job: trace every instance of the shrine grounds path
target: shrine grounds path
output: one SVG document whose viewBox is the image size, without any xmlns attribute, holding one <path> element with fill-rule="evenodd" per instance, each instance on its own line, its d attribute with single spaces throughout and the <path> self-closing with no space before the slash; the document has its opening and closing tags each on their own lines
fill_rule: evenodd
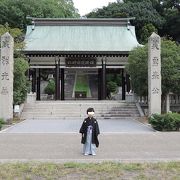
<svg viewBox="0 0 180 180">
<path fill-rule="evenodd" d="M 82 145 L 80 144 L 81 134 L 78 133 L 79 127 L 83 121 L 74 121 L 74 125 L 73 128 L 62 120 L 59 120 L 59 132 L 57 132 L 57 127 L 53 133 L 52 128 L 58 126 L 58 122 L 55 120 L 51 122 L 51 126 L 44 120 L 27 120 L 10 128 L 0 133 L 0 162 L 29 161 L 58 162 L 62 163 L 67 162 L 102 162 L 106 161 L 129 162 L 143 162 L 176 161 L 180 161 L 180 132 L 160 132 L 154 131 L 149 127 L 132 120 L 132 124 L 127 125 L 124 121 L 118 120 L 100 120 L 99 123 L 101 131 L 99 138 L 100 146 L 97 150 L 97 156 L 83 156 L 81 152 L 82 150 Z M 45 123 L 46 126 L 39 127 L 41 123 Z M 71 119 L 68 123 L 72 125 Z M 33 130 L 34 125 L 38 126 Z M 60 127 L 64 127 L 64 132 Z"/>
</svg>

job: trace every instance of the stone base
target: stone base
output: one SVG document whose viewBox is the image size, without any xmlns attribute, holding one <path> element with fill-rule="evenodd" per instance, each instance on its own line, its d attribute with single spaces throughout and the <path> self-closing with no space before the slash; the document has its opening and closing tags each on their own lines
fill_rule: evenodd
<svg viewBox="0 0 180 180">
<path fill-rule="evenodd" d="M 31 92 L 27 94 L 27 98 L 26 102 L 29 103 L 35 103 L 36 99 L 36 93 L 33 93 Z"/>
</svg>

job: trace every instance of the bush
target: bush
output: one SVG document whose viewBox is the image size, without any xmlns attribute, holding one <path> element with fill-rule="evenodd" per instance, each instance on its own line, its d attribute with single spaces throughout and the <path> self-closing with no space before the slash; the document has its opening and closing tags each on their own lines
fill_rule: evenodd
<svg viewBox="0 0 180 180">
<path fill-rule="evenodd" d="M 0 120 L 0 124 L 5 124 L 5 122 L 1 117 Z"/>
<path fill-rule="evenodd" d="M 106 79 L 107 79 L 107 83 L 111 81 L 116 83 L 118 87 L 119 86 L 122 86 L 122 79 L 121 74 L 107 74 Z"/>
<path fill-rule="evenodd" d="M 13 102 L 14 100 L 13 104 L 15 105 L 19 105 L 25 101 L 28 89 L 28 83 L 27 78 L 25 74 L 25 73 L 28 69 L 28 62 L 26 61 L 22 58 L 17 58 L 16 60 L 15 58 L 14 65 L 14 81 L 13 88 L 14 86 L 13 93 Z"/>
<path fill-rule="evenodd" d="M 1 129 L 3 124 L 5 124 L 5 122 L 1 117 L 0 120 L 0 131 Z"/>
<path fill-rule="evenodd" d="M 51 79 L 52 80 L 49 80 L 48 84 L 45 88 L 45 93 L 49 95 L 51 95 L 55 94 L 55 81 Z"/>
<path fill-rule="evenodd" d="M 107 83 L 107 88 L 109 92 L 115 92 L 117 88 L 117 84 L 115 82 L 111 81 L 110 81 L 108 82 Z"/>
<path fill-rule="evenodd" d="M 166 113 L 168 114 L 161 115 L 157 114 L 153 114 L 149 119 L 149 123 L 151 124 L 153 128 L 159 131 L 179 131 L 180 129 L 180 114 L 176 113 Z"/>
<path fill-rule="evenodd" d="M 173 114 L 175 121 L 176 127 L 177 129 L 176 128 L 177 131 L 180 130 L 180 114 L 176 113 L 173 113 Z"/>
</svg>

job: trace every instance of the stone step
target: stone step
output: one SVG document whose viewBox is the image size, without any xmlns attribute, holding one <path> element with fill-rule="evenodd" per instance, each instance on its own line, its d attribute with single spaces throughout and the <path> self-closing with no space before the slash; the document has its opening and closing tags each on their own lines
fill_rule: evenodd
<svg viewBox="0 0 180 180">
<path fill-rule="evenodd" d="M 42 110 L 47 109 L 61 109 L 65 110 L 74 109 L 87 109 L 88 107 L 92 107 L 96 110 L 103 109 L 110 109 L 115 111 L 121 109 L 132 109 L 137 107 L 135 106 L 120 106 L 116 107 L 112 106 L 102 106 L 104 105 L 98 106 L 57 106 L 59 105 L 55 106 L 27 106 L 25 105 L 24 109 L 44 109 Z"/>
<path fill-rule="evenodd" d="M 25 107 L 24 110 L 25 112 L 25 110 L 32 111 L 30 110 L 35 111 L 46 111 L 44 110 L 51 111 L 57 111 L 61 110 L 62 111 L 69 112 L 69 111 L 71 112 L 76 110 L 81 111 L 85 111 L 88 109 L 86 108 L 77 107 L 71 108 L 72 107 L 66 108 L 57 107 L 53 107 L 49 108 L 51 107 L 45 108 L 37 107 L 31 108 L 33 107 Z M 108 111 L 108 110 L 112 112 L 121 111 L 127 111 L 125 110 L 129 111 L 138 109 L 135 107 L 121 107 L 117 109 L 112 109 L 111 107 L 109 108 L 100 107 L 98 108 L 94 108 L 95 112 Z"/>
<path fill-rule="evenodd" d="M 29 113 L 31 114 L 24 114 L 20 117 L 23 119 L 24 118 L 77 118 L 81 117 L 85 118 L 88 116 L 86 115 L 71 115 L 67 116 L 54 114 L 50 115 L 38 114 L 33 114 Z M 96 115 L 95 118 L 109 118 L 113 117 L 111 118 L 115 117 L 117 118 L 120 117 L 139 117 L 139 115 L 137 114 L 115 114 L 111 115 Z"/>
<path fill-rule="evenodd" d="M 109 106 L 117 107 L 124 106 L 134 106 L 134 104 L 130 103 L 132 104 L 118 103 L 117 104 L 113 103 L 115 104 L 111 103 L 110 104 L 104 103 L 86 103 L 88 104 L 80 103 L 71 103 L 67 104 L 53 103 L 46 103 L 48 104 L 43 103 L 43 104 L 36 103 L 34 104 L 25 104 L 28 106 L 32 106 L 32 107 L 34 106 L 38 106 L 42 107 L 47 106 L 92 106 L 90 105 L 97 106 L 102 106 L 100 105 Z"/>
<path fill-rule="evenodd" d="M 74 114 L 75 113 L 71 114 L 59 113 L 38 113 L 30 112 L 28 113 L 23 113 L 23 115 L 32 115 L 39 116 L 37 115 L 43 116 L 47 116 L 45 115 L 51 116 L 55 116 L 53 115 L 58 116 L 69 116 L 67 117 L 75 116 L 79 116 L 77 117 L 82 116 L 86 116 L 88 115 L 84 113 Z M 130 114 L 134 115 L 138 115 L 138 113 L 136 112 L 132 112 L 134 113 L 120 113 L 114 114 L 116 113 L 112 114 L 108 113 L 97 114 L 96 112 L 95 116 L 115 116 L 128 115 L 132 115 Z"/>
<path fill-rule="evenodd" d="M 79 117 L 75 116 L 67 117 L 62 116 L 64 117 L 54 116 L 49 117 L 45 116 L 32 116 L 34 117 L 30 116 L 27 116 L 23 117 L 22 115 L 21 119 L 44 119 L 42 120 L 46 119 L 49 120 L 53 119 L 60 120 L 70 120 L 74 119 L 74 120 L 78 119 L 82 119 L 82 120 L 86 118 L 88 116 L 83 116 Z M 116 120 L 123 119 L 128 119 L 134 117 L 132 118 L 135 118 L 140 116 L 127 116 L 111 117 L 102 117 L 98 116 L 100 117 L 94 117 L 99 120 L 112 119 L 118 119 Z"/>
<path fill-rule="evenodd" d="M 58 112 L 65 113 L 86 113 L 86 109 L 82 110 L 84 109 L 73 109 L 75 110 L 71 109 L 67 110 L 61 109 L 23 109 L 23 112 L 32 112 L 43 113 L 47 112 L 58 113 Z M 96 110 L 95 108 L 95 112 L 96 114 L 101 113 L 121 113 L 125 112 L 130 113 L 135 111 L 139 111 L 135 108 L 133 109 L 120 109 L 116 111 L 109 109 L 102 109 Z"/>
<path fill-rule="evenodd" d="M 44 119 L 48 118 L 46 119 L 50 118 L 49 119 L 57 118 L 61 119 L 70 118 L 85 118 L 88 116 L 86 115 L 83 116 L 83 115 L 76 116 L 78 115 L 74 116 L 72 115 L 70 116 L 53 115 L 48 115 L 50 116 L 45 115 L 41 114 L 43 115 L 26 114 L 28 115 L 23 115 L 22 114 L 21 119 L 25 119 L 30 118 L 28 119 L 35 118 L 44 118 L 42 119 L 46 118 Z M 125 114 L 124 115 L 122 114 L 120 115 L 113 115 L 107 116 L 109 115 L 95 116 L 95 118 L 107 119 L 116 118 L 118 119 L 119 118 L 125 117 L 123 118 L 134 117 L 139 117 L 139 115 L 137 114 L 127 114 L 129 115 Z"/>
<path fill-rule="evenodd" d="M 21 118 L 23 119 L 30 118 L 62 118 L 60 119 L 69 118 L 83 118 L 87 117 L 87 116 L 86 112 L 87 108 L 92 107 L 95 109 L 95 117 L 105 119 L 114 118 L 137 117 L 138 117 L 139 113 L 135 104 L 131 103 L 127 103 L 124 101 L 86 101 L 88 102 L 82 101 L 63 101 L 65 102 L 59 101 L 38 101 L 34 104 L 25 104 Z"/>
</svg>

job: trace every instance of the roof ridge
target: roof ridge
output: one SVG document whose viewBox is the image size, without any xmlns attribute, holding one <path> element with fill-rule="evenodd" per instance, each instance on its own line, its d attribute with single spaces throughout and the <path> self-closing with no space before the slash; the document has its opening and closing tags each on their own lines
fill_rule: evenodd
<svg viewBox="0 0 180 180">
<path fill-rule="evenodd" d="M 114 25 L 119 26 L 125 26 L 130 25 L 130 20 L 136 19 L 134 17 L 130 18 L 89 18 L 85 19 L 73 18 L 30 18 L 30 17 L 28 18 L 32 20 L 32 24 L 38 26 L 45 26 L 49 25 L 53 26 L 60 25 L 72 25 L 80 26 L 78 25 L 84 26 L 82 25 L 95 26 L 110 26 Z"/>
</svg>

